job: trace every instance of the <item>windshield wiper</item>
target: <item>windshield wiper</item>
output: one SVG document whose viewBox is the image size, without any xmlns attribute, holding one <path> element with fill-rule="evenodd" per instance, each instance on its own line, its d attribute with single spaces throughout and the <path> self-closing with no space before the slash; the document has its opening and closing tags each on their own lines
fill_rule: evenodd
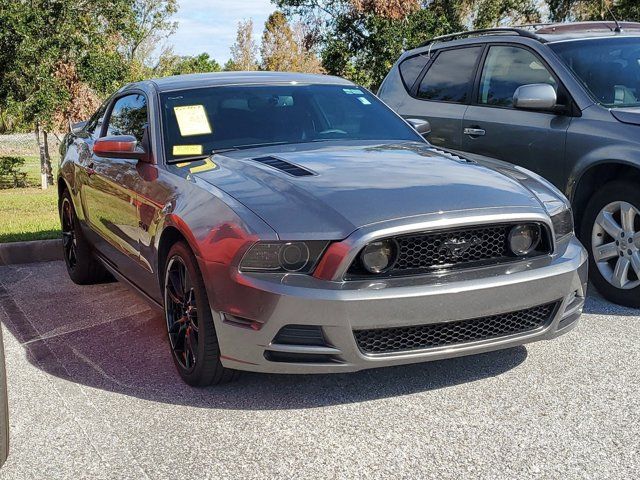
<svg viewBox="0 0 640 480">
<path fill-rule="evenodd" d="M 211 155 L 214 155 L 223 153 L 231 151 L 234 151 L 239 149 L 239 147 L 233 146 L 235 147 L 231 147 L 225 148 L 215 149 L 211 151 Z"/>
</svg>

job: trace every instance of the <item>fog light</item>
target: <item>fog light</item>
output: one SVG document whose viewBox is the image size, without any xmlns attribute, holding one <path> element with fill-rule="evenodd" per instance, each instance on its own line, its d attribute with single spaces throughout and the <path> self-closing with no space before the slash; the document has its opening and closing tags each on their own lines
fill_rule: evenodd
<svg viewBox="0 0 640 480">
<path fill-rule="evenodd" d="M 526 256 L 535 250 L 541 241 L 541 236 L 540 227 L 537 225 L 518 225 L 513 227 L 508 238 L 510 248 L 513 254 L 520 256 Z"/>
<path fill-rule="evenodd" d="M 361 254 L 361 258 L 363 265 L 368 272 L 377 274 L 389 269 L 393 266 L 396 256 L 396 250 L 395 243 L 391 240 L 374 241 L 366 246 Z"/>
</svg>

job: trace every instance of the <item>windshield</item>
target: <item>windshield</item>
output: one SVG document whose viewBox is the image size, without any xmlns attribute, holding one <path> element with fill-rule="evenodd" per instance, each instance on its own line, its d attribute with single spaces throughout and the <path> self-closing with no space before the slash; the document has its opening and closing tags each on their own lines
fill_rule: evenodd
<svg viewBox="0 0 640 480">
<path fill-rule="evenodd" d="M 163 122 L 163 132 L 168 161 L 178 160 L 187 156 L 205 155 L 225 149 L 275 144 L 285 144 L 331 140 L 367 140 L 422 141 L 421 137 L 373 95 L 360 87 L 345 85 L 288 85 L 252 86 L 224 86 L 168 92 L 161 95 Z"/>
<path fill-rule="evenodd" d="M 600 104 L 609 107 L 625 107 L 640 106 L 640 37 L 618 37 L 611 38 L 570 41 L 550 44 L 551 48 L 564 60 Z"/>
</svg>

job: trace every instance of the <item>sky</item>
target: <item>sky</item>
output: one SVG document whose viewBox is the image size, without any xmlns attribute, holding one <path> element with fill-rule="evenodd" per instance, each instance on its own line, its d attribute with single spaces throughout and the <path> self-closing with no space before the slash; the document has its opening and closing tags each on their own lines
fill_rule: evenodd
<svg viewBox="0 0 640 480">
<path fill-rule="evenodd" d="M 173 46 L 174 52 L 179 55 L 194 55 L 206 52 L 222 65 L 229 59 L 231 46 L 235 40 L 237 25 L 239 21 L 251 18 L 254 23 L 254 37 L 259 44 L 266 19 L 276 8 L 269 0 L 179 0 L 179 9 L 174 19 L 178 24 L 176 32 L 166 40 L 167 45 Z"/>
</svg>

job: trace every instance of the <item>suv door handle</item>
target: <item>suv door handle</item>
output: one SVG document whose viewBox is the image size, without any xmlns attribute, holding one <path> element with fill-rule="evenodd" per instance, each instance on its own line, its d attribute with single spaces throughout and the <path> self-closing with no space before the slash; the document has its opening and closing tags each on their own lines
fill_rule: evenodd
<svg viewBox="0 0 640 480">
<path fill-rule="evenodd" d="M 466 127 L 468 128 L 464 128 L 463 133 L 472 137 L 476 137 L 483 136 L 487 133 L 484 129 L 480 128 L 470 127 Z"/>
</svg>

